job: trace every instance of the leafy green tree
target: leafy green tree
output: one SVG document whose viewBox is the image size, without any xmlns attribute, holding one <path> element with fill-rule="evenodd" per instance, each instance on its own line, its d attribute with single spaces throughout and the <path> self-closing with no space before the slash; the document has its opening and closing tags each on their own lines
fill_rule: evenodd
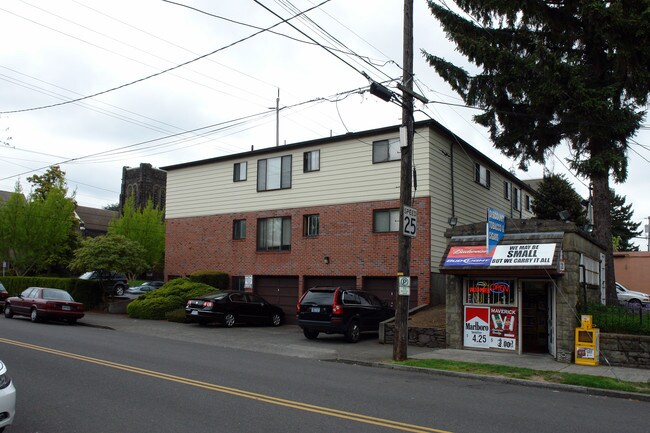
<svg viewBox="0 0 650 433">
<path fill-rule="evenodd" d="M 6 203 L 0 205 L 0 258 L 10 263 L 17 275 L 23 275 L 45 269 L 52 258 L 64 254 L 68 245 L 67 241 L 74 225 L 73 221 L 69 216 L 73 214 L 75 207 L 74 202 L 66 197 L 62 190 L 54 189 L 42 200 L 26 199 L 20 192 L 19 187 Z"/>
<path fill-rule="evenodd" d="M 65 172 L 63 172 L 57 164 L 48 168 L 48 170 L 41 176 L 37 175 L 33 175 L 27 178 L 27 181 L 31 183 L 34 187 L 31 196 L 36 200 L 45 200 L 51 190 L 56 189 L 64 192 L 64 195 L 67 194 L 67 183 L 65 180 Z"/>
<path fill-rule="evenodd" d="M 632 239 L 641 235 L 642 231 L 640 229 L 641 223 L 634 223 L 632 220 L 633 215 L 632 204 L 625 205 L 626 196 L 620 196 L 612 191 L 612 206 L 611 210 L 612 226 L 612 233 L 614 238 L 619 237 L 618 249 L 615 251 L 638 251 L 639 247 L 631 243 Z"/>
<path fill-rule="evenodd" d="M 550 174 L 541 181 L 538 186 L 533 204 L 533 211 L 539 219 L 553 219 L 558 220 L 558 213 L 565 210 L 569 212 L 569 220 L 580 226 L 586 225 L 587 221 L 585 209 L 582 205 L 582 199 L 563 174 Z"/>
<path fill-rule="evenodd" d="M 456 43 L 458 51 L 479 68 L 475 75 L 439 57 L 425 52 L 425 56 L 441 77 L 446 80 L 468 105 L 481 107 L 485 112 L 474 117 L 478 123 L 488 128 L 495 147 L 508 156 L 519 159 L 521 168 L 526 168 L 530 161 L 543 162 L 548 152 L 566 141 L 570 144 L 574 158 L 571 163 L 578 173 L 590 178 L 593 188 L 595 237 L 608 247 L 606 265 L 606 297 L 608 305 L 617 303 L 612 250 L 612 233 L 609 176 L 619 183 L 627 177 L 627 142 L 640 127 L 650 88 L 650 0 L 574 0 L 552 1 L 526 0 L 454 0 L 454 4 L 470 18 L 461 17 L 446 5 L 429 0 L 428 4 L 433 14 L 441 23 L 448 37 Z"/>
<path fill-rule="evenodd" d="M 108 232 L 110 234 L 117 234 L 122 235 L 131 240 L 139 243 L 144 249 L 143 259 L 151 269 L 163 264 L 165 243 L 165 232 L 164 211 L 158 208 L 154 208 L 152 200 L 148 200 L 147 205 L 141 209 L 136 209 L 134 197 L 132 196 L 127 199 L 124 205 L 123 213 L 121 217 L 110 222 Z"/>
<path fill-rule="evenodd" d="M 106 234 L 108 235 L 91 238 L 85 238 L 82 242 L 80 247 L 74 252 L 74 257 L 68 266 L 73 272 L 82 273 L 88 271 L 100 271 L 101 273 L 114 271 L 127 273 L 131 276 L 139 274 L 147 269 L 147 264 L 143 258 L 145 253 L 144 249 L 138 242 L 128 239 L 122 235 L 112 234 Z"/>
</svg>

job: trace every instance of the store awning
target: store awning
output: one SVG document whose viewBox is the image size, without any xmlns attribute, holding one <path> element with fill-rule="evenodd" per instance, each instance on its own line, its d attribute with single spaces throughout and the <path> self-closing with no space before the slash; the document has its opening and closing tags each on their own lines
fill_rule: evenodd
<svg viewBox="0 0 650 433">
<path fill-rule="evenodd" d="M 440 272 L 445 274 L 468 275 L 486 275 L 539 276 L 558 275 L 563 273 L 564 269 L 562 261 L 562 248 L 564 237 L 564 232 L 552 232 L 540 233 L 527 233 L 505 234 L 500 243 L 488 255 L 484 235 L 478 236 L 460 236 L 452 237 L 440 265 Z"/>
</svg>

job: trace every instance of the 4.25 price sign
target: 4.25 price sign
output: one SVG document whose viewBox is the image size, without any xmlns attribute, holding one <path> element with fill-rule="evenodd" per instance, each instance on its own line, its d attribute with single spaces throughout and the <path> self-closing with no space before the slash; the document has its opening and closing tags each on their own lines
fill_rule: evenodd
<svg viewBox="0 0 650 433">
<path fill-rule="evenodd" d="M 417 210 L 413 208 L 407 206 L 403 206 L 403 230 L 402 235 L 414 238 L 416 236 L 417 228 Z"/>
</svg>

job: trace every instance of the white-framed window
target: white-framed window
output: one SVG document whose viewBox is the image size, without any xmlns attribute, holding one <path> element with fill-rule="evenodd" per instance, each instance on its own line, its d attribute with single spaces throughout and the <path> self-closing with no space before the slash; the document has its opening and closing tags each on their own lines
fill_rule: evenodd
<svg viewBox="0 0 650 433">
<path fill-rule="evenodd" d="M 377 233 L 386 232 L 395 232 L 399 231 L 399 222 L 400 214 L 399 209 L 383 209 L 381 210 L 375 210 L 373 213 L 373 231 Z"/>
<path fill-rule="evenodd" d="M 292 156 L 290 155 L 258 160 L 257 165 L 257 190 L 262 191 L 282 189 L 287 189 L 291 188 L 291 174 Z"/>
<path fill-rule="evenodd" d="M 234 220 L 233 223 L 233 239 L 236 240 L 242 240 L 246 239 L 246 221 L 245 219 L 241 219 L 239 220 Z"/>
<path fill-rule="evenodd" d="M 515 280 L 509 279 L 472 278 L 471 278 L 466 280 L 465 295 L 465 304 L 495 305 L 516 305 L 516 285 Z"/>
<path fill-rule="evenodd" d="M 394 139 L 382 140 L 373 142 L 373 163 L 387 162 L 390 161 L 400 160 L 401 156 L 400 141 L 398 137 Z"/>
<path fill-rule="evenodd" d="M 311 215 L 305 215 L 303 218 L 303 235 L 307 237 L 319 236 L 320 230 L 320 218 L 318 214 L 313 214 Z"/>
<path fill-rule="evenodd" d="M 490 180 L 491 174 L 489 170 L 484 166 L 478 163 L 475 163 L 475 181 L 486 188 L 490 188 Z"/>
<path fill-rule="evenodd" d="M 257 251 L 287 251 L 291 249 L 291 217 L 276 217 L 270 218 L 258 219 L 257 230 Z"/>
<path fill-rule="evenodd" d="M 233 180 L 234 182 L 245 181 L 247 178 L 247 162 L 238 162 L 240 163 L 235 163 L 233 167 Z"/>
<path fill-rule="evenodd" d="M 532 199 L 530 195 L 526 194 L 525 197 L 525 208 L 528 212 L 532 212 Z"/>
<path fill-rule="evenodd" d="M 303 157 L 303 172 L 307 172 L 318 171 L 320 170 L 320 150 L 314 150 L 312 151 L 304 152 Z"/>
<path fill-rule="evenodd" d="M 504 199 L 510 201 L 511 197 L 511 183 L 505 180 L 504 181 L 504 190 L 503 188 L 504 195 Z"/>
</svg>

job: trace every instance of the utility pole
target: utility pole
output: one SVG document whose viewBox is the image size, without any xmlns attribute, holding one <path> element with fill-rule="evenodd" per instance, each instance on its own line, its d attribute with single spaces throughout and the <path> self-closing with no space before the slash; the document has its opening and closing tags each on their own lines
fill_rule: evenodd
<svg viewBox="0 0 650 433">
<path fill-rule="evenodd" d="M 402 103 L 402 126 L 405 130 L 405 134 L 399 134 L 406 138 L 406 142 L 401 142 L 400 203 L 400 216 L 398 254 L 398 276 L 410 276 L 410 262 L 411 238 L 404 234 L 404 206 L 411 206 L 412 198 L 412 167 L 414 128 L 413 107 L 413 0 L 404 0 L 404 7 L 403 60 Z M 409 296 L 400 295 L 399 290 L 395 290 L 396 299 L 395 330 L 393 350 L 393 359 L 398 361 L 407 360 L 408 330 L 408 318 Z"/>
</svg>

